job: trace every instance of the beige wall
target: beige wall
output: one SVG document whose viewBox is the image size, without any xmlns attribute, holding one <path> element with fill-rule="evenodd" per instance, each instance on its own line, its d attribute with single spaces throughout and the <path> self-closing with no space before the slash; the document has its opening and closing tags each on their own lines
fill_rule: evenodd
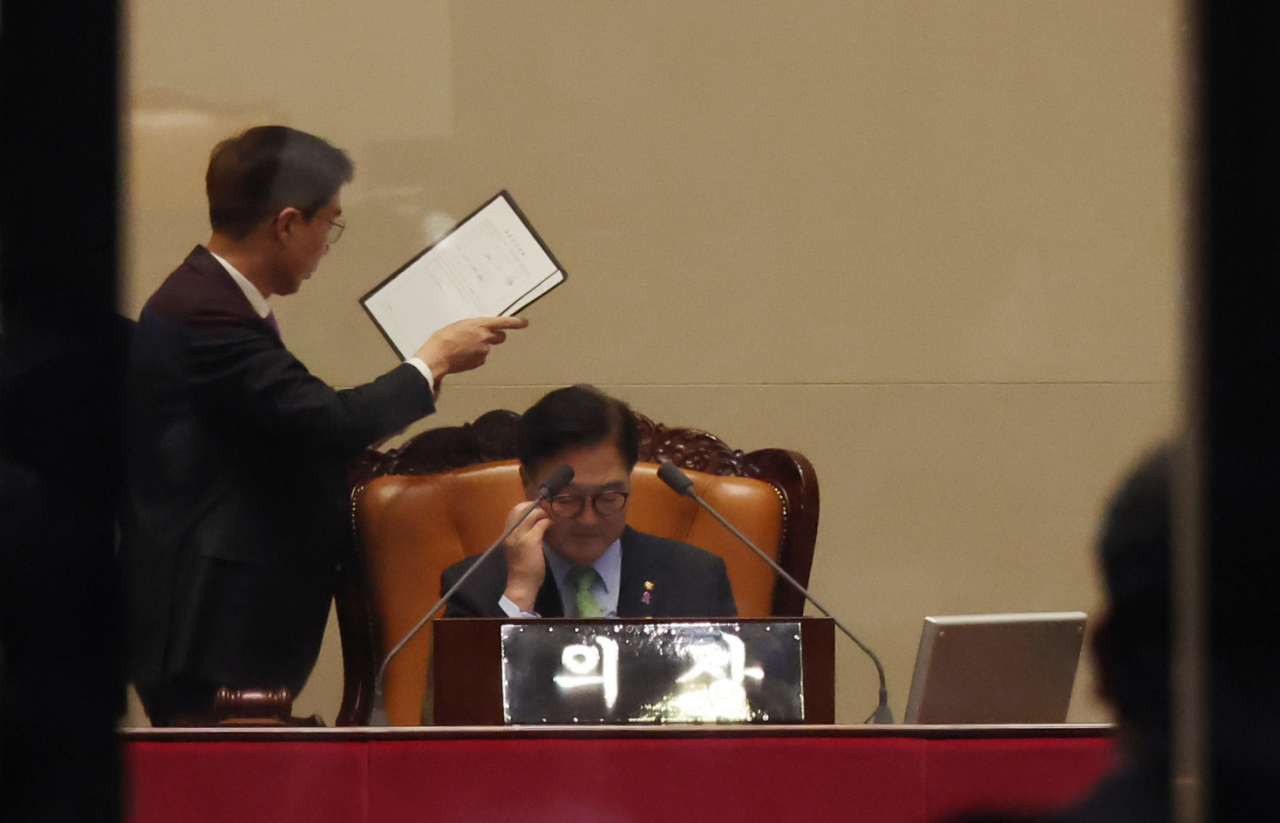
<svg viewBox="0 0 1280 823">
<path fill-rule="evenodd" d="M 812 588 L 885 659 L 894 711 L 901 716 L 925 614 L 1095 608 L 1098 595 L 1089 550 L 1100 508 L 1115 478 L 1143 447 L 1176 426 L 1178 409 L 1181 144 L 1179 5 L 1172 0 L 727 2 L 663 0 L 648 3 L 397 0 L 349 4 L 213 2 L 134 0 L 132 11 L 132 220 L 126 310 L 133 314 L 166 273 L 205 236 L 202 167 L 215 140 L 255 122 L 279 121 L 329 137 L 357 160 L 357 181 L 343 193 L 348 231 L 301 294 L 276 306 L 287 342 L 314 371 L 338 385 L 363 382 L 396 362 L 355 301 L 432 237 L 500 188 L 509 188 L 568 270 L 569 283 L 526 312 L 531 323 L 478 372 L 449 379 L 435 425 L 463 422 L 492 407 L 523 408 L 551 386 L 593 381 L 663 422 L 708 428 L 743 450 L 777 445 L 806 452 L 817 468 L 824 504 Z M 854 649 L 839 647 L 838 720 L 858 723 L 874 707 L 874 673 Z M 341 678 L 335 634 L 298 708 L 335 716 Z M 1071 719 L 1105 719 L 1083 671 Z"/>
</svg>

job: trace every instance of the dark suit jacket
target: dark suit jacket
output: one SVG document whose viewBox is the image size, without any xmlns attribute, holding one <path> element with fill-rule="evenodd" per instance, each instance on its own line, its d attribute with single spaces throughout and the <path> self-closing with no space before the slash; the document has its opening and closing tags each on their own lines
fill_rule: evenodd
<svg viewBox="0 0 1280 823">
<path fill-rule="evenodd" d="M 949 819 L 946 823 L 1172 823 L 1169 775 L 1167 766 L 1168 752 L 1162 749 L 1154 761 L 1141 754 L 1126 752 L 1117 766 L 1097 784 L 1084 801 L 1070 808 L 1041 815 L 1029 815 L 976 812 Z M 1253 818 L 1230 818 L 1235 819 L 1266 819 L 1266 814 Z M 1233 794 L 1248 796 L 1248 791 Z"/>
<path fill-rule="evenodd" d="M 618 617 L 732 617 L 738 614 L 723 560 L 718 556 L 687 544 L 642 533 L 627 526 L 621 538 L 621 577 L 618 605 Z M 505 557 L 499 549 L 486 561 L 451 599 L 445 611 L 446 617 L 506 617 L 499 604 L 506 586 L 507 572 Z M 563 606 L 553 577 L 549 572 L 535 602 L 535 612 L 544 617 L 564 617 Z M 447 568 L 442 575 L 442 594 L 450 588 L 478 558 L 472 557 Z M 646 582 L 652 583 L 649 602 L 645 603 Z"/>
<path fill-rule="evenodd" d="M 131 349 L 127 383 L 127 498 L 122 516 L 122 555 L 129 599 L 130 673 L 139 686 L 156 686 L 185 678 L 234 687 L 301 688 L 317 657 L 344 543 L 351 535 L 345 486 L 346 463 L 363 448 L 435 410 L 429 383 L 413 366 L 405 363 L 369 384 L 338 392 L 314 376 L 286 349 L 272 325 L 258 317 L 238 285 L 206 249 L 198 246 L 148 301 L 141 314 Z"/>
</svg>

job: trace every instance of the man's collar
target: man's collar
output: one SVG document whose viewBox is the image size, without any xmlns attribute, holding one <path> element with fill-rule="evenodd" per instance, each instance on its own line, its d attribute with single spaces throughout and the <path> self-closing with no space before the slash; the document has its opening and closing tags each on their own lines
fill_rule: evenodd
<svg viewBox="0 0 1280 823">
<path fill-rule="evenodd" d="M 264 319 L 271 313 L 271 309 L 266 299 L 258 289 L 228 261 L 210 249 L 209 254 L 227 271 L 244 294 L 259 317 Z"/>
</svg>

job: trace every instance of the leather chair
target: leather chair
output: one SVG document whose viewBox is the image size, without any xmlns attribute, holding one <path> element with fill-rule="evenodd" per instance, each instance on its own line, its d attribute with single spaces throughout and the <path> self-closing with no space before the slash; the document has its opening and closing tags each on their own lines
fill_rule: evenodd
<svg viewBox="0 0 1280 823">
<path fill-rule="evenodd" d="M 440 572 L 463 557 L 480 553 L 500 536 L 508 510 L 523 498 L 516 457 L 517 414 L 502 410 L 486 414 L 470 425 L 426 431 L 395 451 L 366 453 L 352 470 L 353 523 L 362 552 L 345 564 L 338 608 L 344 659 L 344 698 L 337 725 L 367 725 L 372 707 L 374 678 L 384 654 L 404 637 L 438 599 Z M 628 523 L 642 531 L 689 542 L 724 557 L 740 614 L 745 617 L 803 615 L 804 599 L 692 500 L 677 495 L 656 477 L 657 462 L 669 461 L 687 470 L 699 494 L 806 586 L 818 527 L 818 485 L 811 463 L 799 453 L 769 448 L 744 454 L 703 431 L 662 426 L 637 413 L 641 431 L 641 460 L 633 474 Z M 401 651 L 389 667 L 383 688 L 390 725 L 420 724 L 428 686 L 432 628 L 429 624 Z"/>
</svg>

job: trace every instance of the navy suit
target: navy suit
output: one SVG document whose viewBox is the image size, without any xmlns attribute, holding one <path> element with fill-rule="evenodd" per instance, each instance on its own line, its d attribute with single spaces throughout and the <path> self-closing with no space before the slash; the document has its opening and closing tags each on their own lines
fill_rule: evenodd
<svg viewBox="0 0 1280 823">
<path fill-rule="evenodd" d="M 684 543 L 650 535 L 626 527 L 621 539 L 621 576 L 618 605 L 618 618 L 642 617 L 735 617 L 737 610 L 723 560 L 718 556 Z M 499 549 L 474 573 L 451 599 L 446 608 L 445 617 L 506 617 L 498 603 L 506 589 L 507 571 L 505 557 Z M 534 611 L 543 617 L 564 617 L 561 595 L 549 570 L 535 602 Z M 472 557 L 451 566 L 442 573 L 441 592 L 447 591 L 478 558 Z"/>
<path fill-rule="evenodd" d="M 341 557 L 351 536 L 345 481 L 346 464 L 363 448 L 435 410 L 430 384 L 414 366 L 405 363 L 367 385 L 339 392 L 314 376 L 286 349 L 272 325 L 258 316 L 234 280 L 207 250 L 198 246 L 150 298 L 141 314 L 131 350 L 127 383 L 127 500 L 122 519 L 122 555 L 129 599 L 130 675 L 144 695 L 183 682 L 238 688 L 302 688 L 317 658 Z"/>
</svg>

